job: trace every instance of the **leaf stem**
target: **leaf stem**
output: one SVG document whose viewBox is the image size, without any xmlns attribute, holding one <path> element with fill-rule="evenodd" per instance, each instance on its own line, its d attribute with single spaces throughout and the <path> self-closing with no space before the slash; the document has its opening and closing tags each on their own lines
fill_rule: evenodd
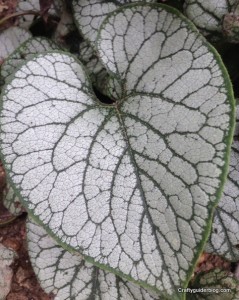
<svg viewBox="0 0 239 300">
<path fill-rule="evenodd" d="M 39 16 L 40 14 L 41 13 L 36 11 L 30 10 L 29 11 L 21 12 L 17 12 L 7 16 L 1 19 L 0 20 L 0 26 L 8 20 L 14 17 L 16 17 L 26 15 L 35 15 Z"/>
<path fill-rule="evenodd" d="M 4 227 L 16 220 L 16 218 L 19 216 L 13 216 L 5 220 L 0 220 L 0 228 L 3 227 Z"/>
</svg>

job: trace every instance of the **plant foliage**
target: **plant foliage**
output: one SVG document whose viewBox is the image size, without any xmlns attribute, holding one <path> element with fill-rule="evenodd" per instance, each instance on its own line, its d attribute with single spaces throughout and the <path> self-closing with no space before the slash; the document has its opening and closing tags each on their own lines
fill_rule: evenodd
<svg viewBox="0 0 239 300">
<path fill-rule="evenodd" d="M 28 221 L 28 237 L 31 260 L 42 285 L 47 292 L 55 291 L 59 299 L 90 299 L 94 293 L 100 299 L 154 300 L 159 299 L 185 299 L 185 293 L 178 293 L 178 288 L 187 287 L 197 261 L 209 236 L 215 207 L 222 196 L 214 217 L 212 233 L 206 248 L 232 260 L 237 258 L 238 250 L 233 248 L 237 244 L 238 210 L 233 212 L 237 204 L 238 182 L 235 178 L 238 173 L 238 140 L 233 143 L 229 176 L 223 192 L 227 174 L 235 120 L 235 105 L 230 80 L 219 54 L 198 32 L 192 23 L 176 10 L 168 6 L 152 3 L 127 3 L 132 1 L 73 0 L 74 19 L 84 39 L 80 46 L 80 53 L 71 54 L 54 43 L 42 37 L 29 39 L 12 53 L 1 67 L 1 75 L 5 83 L 1 95 L 1 116 L 0 148 L 10 187 L 9 195 L 5 202 L 10 209 L 14 211 L 14 203 L 18 198 L 34 220 Z"/>
</svg>

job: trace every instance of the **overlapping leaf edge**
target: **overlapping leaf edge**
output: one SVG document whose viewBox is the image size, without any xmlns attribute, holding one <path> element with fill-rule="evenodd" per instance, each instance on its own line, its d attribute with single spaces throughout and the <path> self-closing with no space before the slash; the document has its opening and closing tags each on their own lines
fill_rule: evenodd
<svg viewBox="0 0 239 300">
<path fill-rule="evenodd" d="M 64 49 L 62 49 L 62 47 L 53 41 L 45 37 L 31 37 L 25 41 L 18 46 L 4 61 L 0 69 L 0 79 L 1 79 L 7 82 L 5 79 L 5 76 L 3 76 L 2 71 L 4 71 L 5 66 L 6 66 L 10 63 L 12 59 L 15 59 L 15 57 L 18 53 L 20 51 L 24 51 L 28 45 L 30 43 L 35 41 L 35 40 L 49 43 L 49 45 L 56 48 L 57 49 L 58 47 L 58 50 L 53 50 L 47 51 L 45 52 L 56 51 L 64 51 Z M 30 58 L 25 59 L 23 58 L 21 63 L 15 68 L 11 75 L 8 75 L 7 78 L 9 77 L 10 78 L 13 73 L 14 75 L 16 71 L 23 65 L 28 61 L 35 57 L 36 54 L 26 54 L 31 56 L 28 57 Z"/>
<path fill-rule="evenodd" d="M 102 4 L 107 3 L 107 2 L 115 5 L 116 6 L 116 10 L 119 8 L 121 8 L 132 4 L 133 5 L 138 3 L 139 2 L 142 4 L 156 4 L 154 3 L 158 1 L 156 0 L 134 0 L 130 3 L 131 2 L 123 3 L 119 2 L 121 1 L 113 0 L 101 0 L 102 2 Z M 88 43 L 92 44 L 92 42 L 88 36 L 85 36 L 85 35 L 82 30 L 81 25 L 78 23 L 75 10 L 74 9 L 77 4 L 76 5 L 76 1 L 81 1 L 79 0 L 73 0 L 71 4 L 71 6 L 73 14 L 73 19 L 78 30 L 83 37 Z M 108 15 L 112 13 L 111 11 Z M 100 28 L 102 24 L 101 22 L 100 26 Z M 148 1 L 150 2 L 145 2 Z M 92 5 L 91 3 L 90 5 Z"/>
<path fill-rule="evenodd" d="M 21 28 L 17 26 L 13 26 L 11 27 L 6 29 L 0 32 L 0 35 L 9 35 L 11 36 L 12 34 L 16 36 L 16 35 L 21 33 L 25 35 L 22 37 L 26 36 L 26 38 L 22 39 L 23 38 L 18 36 L 18 45 L 10 48 L 13 48 L 9 51 L 6 52 L 8 52 L 8 56 L 13 52 L 24 42 L 30 38 L 31 38 L 32 34 L 26 29 Z M 4 62 L 6 59 L 6 57 L 4 57 Z M 1 48 L 2 44 L 1 46 L 0 44 L 0 50 Z M 4 43 L 3 46 L 4 48 Z"/>
</svg>

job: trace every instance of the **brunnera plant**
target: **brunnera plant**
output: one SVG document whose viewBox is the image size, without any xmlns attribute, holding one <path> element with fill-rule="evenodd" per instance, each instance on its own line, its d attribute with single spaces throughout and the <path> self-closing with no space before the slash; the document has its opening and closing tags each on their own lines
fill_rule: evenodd
<svg viewBox="0 0 239 300">
<path fill-rule="evenodd" d="M 234 126 L 234 103 L 231 84 L 220 57 L 188 20 L 177 11 L 164 5 L 139 3 L 123 6 L 107 14 L 97 32 L 93 47 L 111 79 L 121 90 L 119 99 L 112 99 L 112 104 L 104 104 L 96 98 L 86 69 L 73 55 L 60 51 L 37 54 L 22 64 L 14 74 L 7 78 L 2 94 L 1 125 L 1 152 L 11 185 L 21 201 L 34 220 L 42 226 L 64 249 L 80 253 L 90 268 L 98 271 L 103 277 L 107 274 L 125 286 L 129 284 L 126 280 L 155 292 L 160 299 L 185 299 L 185 295 L 178 293 L 178 288 L 187 286 L 198 258 L 210 233 L 213 211 L 221 196 L 226 178 Z M 136 295 L 148 292 L 135 285 Z"/>
</svg>

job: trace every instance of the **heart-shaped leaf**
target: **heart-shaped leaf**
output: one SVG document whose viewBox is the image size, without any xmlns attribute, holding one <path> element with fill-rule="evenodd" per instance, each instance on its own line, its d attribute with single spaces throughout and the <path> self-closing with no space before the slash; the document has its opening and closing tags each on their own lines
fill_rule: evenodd
<svg viewBox="0 0 239 300">
<path fill-rule="evenodd" d="M 230 82 L 220 59 L 214 49 L 205 42 L 191 24 L 177 12 L 161 5 L 137 4 L 123 7 L 110 15 L 104 22 L 99 35 L 98 46 L 101 58 L 111 75 L 115 76 L 124 91 L 123 98 L 112 105 L 104 105 L 96 99 L 82 66 L 72 57 L 61 52 L 40 55 L 28 62 L 17 71 L 14 78 L 6 87 L 2 95 L 3 105 L 1 115 L 1 151 L 4 157 L 4 164 L 26 207 L 58 240 L 61 244 L 79 251 L 89 260 L 97 265 L 145 286 L 150 286 L 161 292 L 167 299 L 182 299 L 184 295 L 177 292 L 178 287 L 186 286 L 209 233 L 213 209 L 221 195 L 226 175 L 228 157 L 231 144 L 234 120 L 234 105 Z"/>
<path fill-rule="evenodd" d="M 31 263 L 42 287 L 48 293 L 54 293 L 55 299 L 60 300 L 74 299 L 75 300 L 98 300 L 96 299 L 107 300 L 115 299 L 122 300 L 159 300 L 159 295 L 130 282 L 128 282 L 113 274 L 102 270 L 89 263 L 84 261 L 80 255 L 72 254 L 62 248 L 49 236 L 45 230 L 28 218 L 27 227 L 27 231 L 28 247 Z"/>
<path fill-rule="evenodd" d="M 216 206 L 215 214 L 212 226 L 212 232 L 205 251 L 210 253 L 214 253 L 222 256 L 229 260 L 238 261 L 239 257 L 239 143 L 238 139 L 239 135 L 239 106 L 237 106 L 237 120 L 236 129 L 234 137 L 234 142 L 232 146 L 231 151 L 230 167 L 228 177 L 224 190 L 223 195 L 217 207 Z"/>
</svg>

